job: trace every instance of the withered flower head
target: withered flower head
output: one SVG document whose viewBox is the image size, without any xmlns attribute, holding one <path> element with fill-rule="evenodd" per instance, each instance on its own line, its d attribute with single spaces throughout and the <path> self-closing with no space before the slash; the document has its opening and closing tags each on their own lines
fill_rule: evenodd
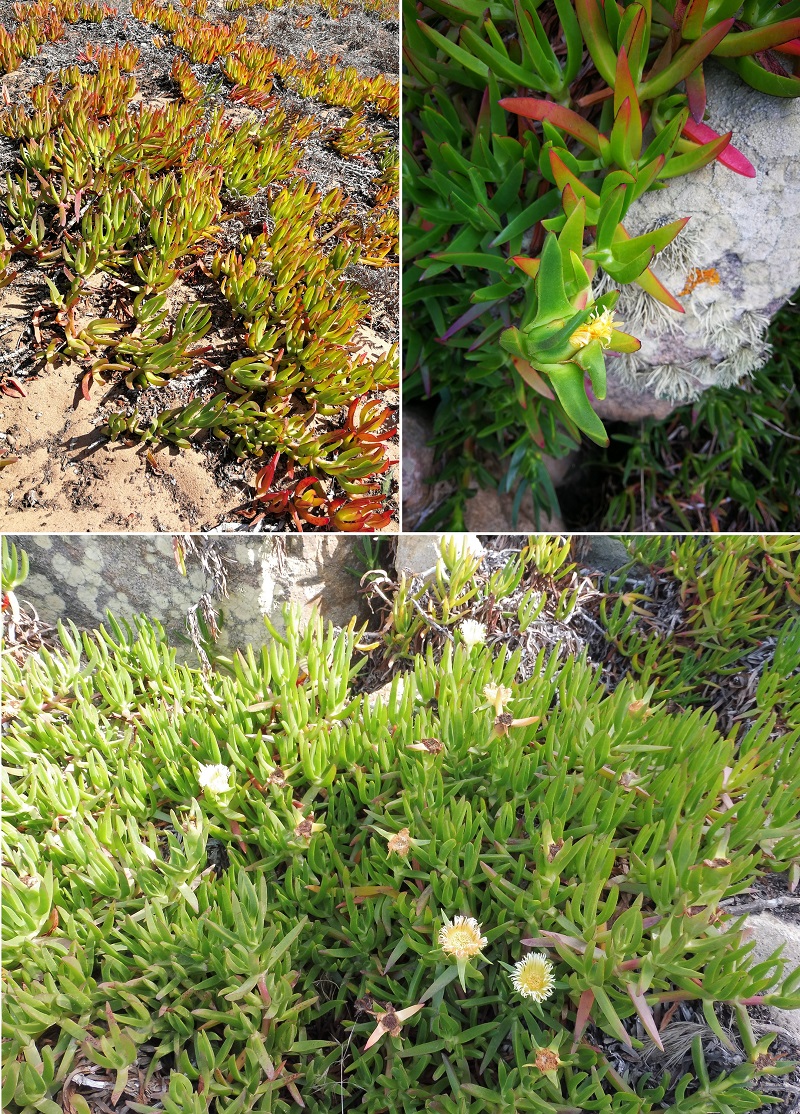
<svg viewBox="0 0 800 1114">
<path fill-rule="evenodd" d="M 387 1003 L 386 1012 L 374 1014 L 377 1024 L 364 1047 L 365 1050 L 371 1047 L 379 1041 L 386 1032 L 394 1038 L 400 1034 L 403 1022 L 423 1008 L 423 1003 L 419 1003 L 396 1012 L 392 1005 Z"/>
<path fill-rule="evenodd" d="M 547 854 L 548 861 L 552 863 L 558 853 L 564 845 L 564 839 L 559 839 L 550 843 L 548 847 Z"/>
<path fill-rule="evenodd" d="M 403 828 L 397 833 L 391 836 L 388 841 L 388 851 L 404 856 L 408 855 L 410 845 L 410 828 Z"/>
<path fill-rule="evenodd" d="M 414 749 L 420 751 L 424 751 L 430 754 L 435 755 L 441 753 L 444 749 L 444 744 L 439 740 L 431 737 L 422 739 L 418 742 L 409 745 L 409 749 Z"/>
<path fill-rule="evenodd" d="M 512 725 L 514 721 L 513 716 L 509 713 L 504 713 L 497 716 L 494 723 L 494 734 L 499 737 L 504 737 L 508 735 L 509 729 Z"/>
<path fill-rule="evenodd" d="M 324 824 L 314 822 L 314 816 L 312 812 L 308 817 L 302 819 L 294 829 L 295 838 L 310 839 L 313 834 L 324 829 Z"/>
<path fill-rule="evenodd" d="M 560 1065 L 561 1062 L 556 1052 L 549 1048 L 542 1048 L 537 1051 L 534 1061 L 534 1065 L 542 1072 L 556 1071 Z"/>
</svg>

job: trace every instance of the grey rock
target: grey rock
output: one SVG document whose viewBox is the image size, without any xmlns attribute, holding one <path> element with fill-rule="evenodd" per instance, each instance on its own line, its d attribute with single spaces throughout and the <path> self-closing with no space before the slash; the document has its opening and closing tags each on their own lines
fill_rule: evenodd
<svg viewBox="0 0 800 1114">
<path fill-rule="evenodd" d="M 403 529 L 414 529 L 422 525 L 426 516 L 448 497 L 453 489 L 451 484 L 441 482 L 432 484 L 428 482 L 434 475 L 434 449 L 430 443 L 433 437 L 433 420 L 423 408 L 404 405 L 402 420 L 402 451 Z"/>
<path fill-rule="evenodd" d="M 468 533 L 459 534 L 403 534 L 398 537 L 395 563 L 398 574 L 423 577 L 430 574 L 435 568 L 441 554 L 441 542 L 452 539 L 464 552 L 478 556 L 483 555 L 484 547 L 476 535 Z"/>
<path fill-rule="evenodd" d="M 227 597 L 215 598 L 214 572 L 204 571 L 198 558 L 187 554 L 185 577 L 177 570 L 170 535 L 9 535 L 9 540 L 29 554 L 30 576 L 17 592 L 21 601 L 33 604 L 41 620 L 54 626 L 58 619 L 73 621 L 78 627 L 92 628 L 105 621 L 107 609 L 117 618 L 129 620 L 142 612 L 164 624 L 171 645 L 185 645 L 187 611 L 196 607 L 203 593 L 210 593 L 220 620 L 219 651 L 226 653 L 252 643 L 256 648 L 269 640 L 264 621 L 266 615 L 279 630 L 283 627 L 282 608 L 286 603 L 297 605 L 305 618 L 317 606 L 325 619 L 342 626 L 362 609 L 357 580 L 347 569 L 358 569 L 356 537 L 329 535 L 262 537 L 220 536 L 195 538 L 199 549 L 217 554 L 227 575 Z"/>
<path fill-rule="evenodd" d="M 564 531 L 565 527 L 562 519 L 557 515 L 540 514 L 537 523 L 534 513 L 532 496 L 529 491 L 524 495 L 515 523 L 513 512 L 513 496 L 509 494 L 502 494 L 492 489 L 481 489 L 467 501 L 464 518 L 467 529 L 475 533 L 518 533 L 525 534 L 537 532 L 547 533 Z"/>
<path fill-rule="evenodd" d="M 617 537 L 606 535 L 590 534 L 573 536 L 573 547 L 580 567 L 595 573 L 614 575 L 631 561 L 630 554 L 624 542 Z M 628 575 L 643 576 L 648 572 L 644 567 L 636 564 Z"/>
<path fill-rule="evenodd" d="M 573 544 L 577 558 L 583 568 L 591 569 L 596 573 L 615 573 L 630 561 L 631 557 L 624 543 L 618 538 L 610 537 L 606 534 L 582 534 L 573 538 Z"/>
<path fill-rule="evenodd" d="M 770 319 L 800 285 L 800 132 L 800 99 L 776 98 L 757 92 L 732 73 L 713 62 L 705 64 L 708 94 L 707 124 L 720 133 L 733 131 L 732 143 L 750 160 L 758 173 L 755 179 L 744 178 L 715 161 L 697 172 L 669 181 L 666 189 L 648 192 L 633 205 L 624 223 L 631 236 L 687 215 L 691 221 L 653 266 L 654 272 L 685 307 L 683 316 L 659 304 L 633 284 L 624 287 L 615 313 L 627 330 L 643 340 L 640 352 L 608 360 L 609 402 L 598 407 L 601 417 L 618 417 L 617 401 L 630 394 L 629 419 L 642 417 L 642 405 L 658 418 L 665 415 L 657 400 L 693 400 L 709 387 L 737 384 L 766 362 L 770 351 L 765 332 Z M 597 292 L 612 285 L 603 276 Z"/>
<path fill-rule="evenodd" d="M 764 962 L 776 949 L 783 946 L 782 958 L 786 961 L 785 976 L 800 968 L 800 925 L 777 917 L 767 912 L 762 912 L 748 917 L 746 923 L 746 933 L 756 941 L 752 963 Z M 774 1022 L 790 1031 L 796 1043 L 800 1046 L 800 1010 L 786 1010 L 775 1007 L 769 1007 Z"/>
<path fill-rule="evenodd" d="M 623 370 L 625 379 L 618 377 L 614 359 L 607 359 L 607 390 L 606 397 L 593 403 L 593 407 L 604 422 L 634 422 L 649 418 L 665 419 L 674 409 L 677 402 L 659 398 L 654 392 L 643 387 L 638 375 L 633 385 L 630 380 L 630 372 L 628 363 L 619 365 Z"/>
<path fill-rule="evenodd" d="M 433 438 L 433 422 L 422 408 L 405 407 L 403 413 L 402 451 L 403 457 L 403 526 L 405 530 L 424 529 L 425 517 L 454 490 L 453 485 L 441 482 L 432 484 L 425 482 L 435 474 L 434 451 L 430 444 Z M 468 499 L 465 508 L 465 524 L 468 531 L 475 533 L 503 533 L 562 532 L 565 525 L 559 516 L 540 515 L 537 523 L 534 512 L 532 496 L 528 491 L 523 499 L 516 519 L 513 523 L 513 496 L 489 489 L 479 489 L 476 494 Z M 544 463 L 555 487 L 560 486 L 578 453 L 557 459 L 545 455 Z M 502 464 L 489 465 L 490 469 L 499 479 L 503 472 Z"/>
</svg>

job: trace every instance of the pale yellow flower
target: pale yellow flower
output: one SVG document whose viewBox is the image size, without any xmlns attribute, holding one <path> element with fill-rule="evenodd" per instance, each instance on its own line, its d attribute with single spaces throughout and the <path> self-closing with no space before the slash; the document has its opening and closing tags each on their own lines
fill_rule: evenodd
<svg viewBox="0 0 800 1114">
<path fill-rule="evenodd" d="M 550 996 L 554 988 L 555 982 L 552 965 L 546 955 L 542 953 L 530 953 L 516 963 L 511 978 L 515 989 L 524 997 L 539 1002 L 543 1001 Z"/>
<path fill-rule="evenodd" d="M 505 705 L 512 699 L 513 693 L 511 689 L 506 686 L 493 683 L 487 683 L 483 689 L 483 694 L 487 701 L 493 706 L 497 717 L 502 716 Z"/>
<path fill-rule="evenodd" d="M 225 794 L 230 788 L 230 771 L 228 767 L 220 764 L 214 765 L 201 765 L 198 774 L 198 785 L 212 795 Z"/>
<path fill-rule="evenodd" d="M 457 915 L 451 923 L 445 916 L 443 926 L 439 932 L 438 941 L 443 951 L 459 960 L 467 959 L 479 954 L 488 942 L 487 938 L 481 935 L 481 926 L 475 919 Z"/>
<path fill-rule="evenodd" d="M 613 331 L 622 326 L 622 322 L 613 320 L 613 311 L 605 308 L 600 314 L 595 310 L 591 317 L 570 336 L 570 343 L 576 347 L 583 348 L 594 340 L 598 340 L 603 348 L 607 348 L 610 344 Z"/>
</svg>

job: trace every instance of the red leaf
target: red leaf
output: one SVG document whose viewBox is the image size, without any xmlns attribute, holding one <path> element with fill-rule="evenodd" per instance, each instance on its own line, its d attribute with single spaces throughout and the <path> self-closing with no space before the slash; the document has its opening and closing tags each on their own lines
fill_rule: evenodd
<svg viewBox="0 0 800 1114">
<path fill-rule="evenodd" d="M 730 142 L 725 149 L 717 156 L 717 160 L 735 172 L 750 178 L 756 178 L 756 171 L 750 161 Z M 713 129 L 702 123 L 698 123 L 693 120 L 688 120 L 684 126 L 682 134 L 693 141 L 702 144 L 721 138 Z"/>
<path fill-rule="evenodd" d="M 502 108 L 533 120 L 547 120 L 576 138 L 588 148 L 599 154 L 599 131 L 587 120 L 572 110 L 552 102 L 526 97 L 514 98 L 502 98 L 498 103 Z"/>
<path fill-rule="evenodd" d="M 587 988 L 581 995 L 576 1014 L 576 1019 L 572 1049 L 575 1050 L 585 1029 L 589 1019 L 594 1001 L 594 993 L 591 988 Z"/>
<path fill-rule="evenodd" d="M 688 103 L 692 118 L 697 124 L 702 122 L 706 108 L 706 91 L 704 75 L 702 65 L 695 70 L 685 78 L 685 85 Z"/>
<path fill-rule="evenodd" d="M 4 379 L 2 386 L 3 393 L 12 397 L 27 397 L 27 393 L 21 383 L 14 377 L 9 376 Z"/>
<path fill-rule="evenodd" d="M 630 998 L 645 1029 L 657 1047 L 664 1052 L 664 1047 L 653 1016 L 652 1010 L 645 1000 L 644 996 L 637 991 L 632 984 L 628 983 L 626 988 Z"/>
<path fill-rule="evenodd" d="M 255 487 L 258 495 L 263 495 L 271 487 L 280 453 L 276 452 L 269 462 L 256 474 L 255 481 Z"/>
</svg>

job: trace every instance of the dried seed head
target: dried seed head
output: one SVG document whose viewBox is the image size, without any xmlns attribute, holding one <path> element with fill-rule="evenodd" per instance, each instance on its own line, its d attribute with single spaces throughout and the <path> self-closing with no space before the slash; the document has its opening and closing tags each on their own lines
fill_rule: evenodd
<svg viewBox="0 0 800 1114">
<path fill-rule="evenodd" d="M 387 1003 L 386 1012 L 380 1017 L 380 1022 L 384 1030 L 391 1036 L 397 1036 L 401 1030 L 401 1024 L 393 1007 Z"/>
<path fill-rule="evenodd" d="M 549 1048 L 544 1048 L 538 1050 L 534 1060 L 534 1066 L 542 1072 L 556 1071 L 560 1065 L 561 1062 L 556 1052 Z"/>
<path fill-rule="evenodd" d="M 546 955 L 534 952 L 524 957 L 515 964 L 514 971 L 511 977 L 515 989 L 524 997 L 539 1002 L 543 1001 L 550 996 L 554 988 L 555 983 L 552 965 Z"/>
<path fill-rule="evenodd" d="M 410 845 L 410 828 L 404 828 L 388 839 L 388 851 L 404 856 L 408 855 Z"/>
<path fill-rule="evenodd" d="M 417 743 L 410 744 L 410 749 L 420 750 L 435 755 L 441 753 L 444 749 L 444 745 L 439 739 L 429 737 L 421 740 Z"/>
<path fill-rule="evenodd" d="M 298 824 L 294 830 L 295 836 L 299 838 L 310 839 L 314 829 L 313 820 L 313 815 L 304 819 Z"/>
<path fill-rule="evenodd" d="M 499 737 L 507 736 L 510 728 L 514 722 L 513 716 L 509 713 L 504 713 L 496 717 L 494 725 L 494 733 Z"/>
<path fill-rule="evenodd" d="M 481 935 L 481 926 L 475 919 L 457 915 L 451 923 L 445 916 L 443 926 L 439 933 L 438 940 L 440 945 L 445 953 L 459 959 L 467 959 L 479 954 L 489 941 Z"/>
<path fill-rule="evenodd" d="M 552 863 L 558 853 L 564 845 L 564 839 L 558 839 L 558 840 L 550 843 L 548 847 L 547 854 L 548 861 Z"/>
<path fill-rule="evenodd" d="M 268 784 L 271 784 L 277 787 L 283 787 L 286 783 L 286 777 L 283 771 L 280 767 L 276 767 L 269 776 L 268 780 Z"/>
<path fill-rule="evenodd" d="M 198 775 L 198 783 L 201 789 L 212 795 L 217 795 L 225 793 L 230 790 L 230 770 L 226 765 L 217 764 L 215 765 L 201 765 Z"/>
</svg>

